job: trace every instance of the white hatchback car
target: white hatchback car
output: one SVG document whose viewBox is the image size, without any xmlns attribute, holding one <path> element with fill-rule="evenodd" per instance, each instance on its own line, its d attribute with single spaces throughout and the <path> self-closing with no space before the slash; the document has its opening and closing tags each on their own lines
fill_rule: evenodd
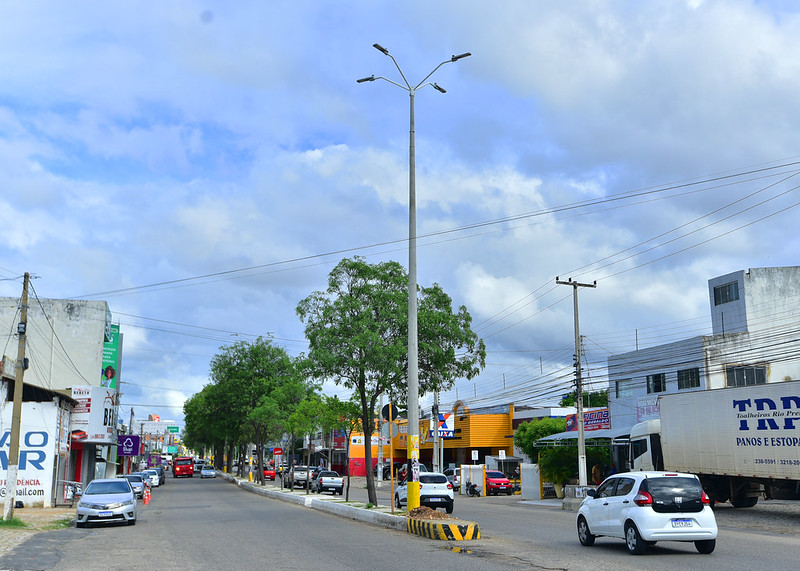
<svg viewBox="0 0 800 571">
<path fill-rule="evenodd" d="M 442 473 L 428 472 L 421 472 L 419 476 L 420 494 L 420 505 L 429 507 L 433 509 L 443 506 L 448 514 L 453 512 L 454 497 L 453 486 L 448 480 L 447 476 Z M 398 509 L 407 504 L 407 479 L 398 484 L 395 493 L 395 504 Z"/>
<path fill-rule="evenodd" d="M 711 554 L 715 547 L 718 530 L 714 514 L 710 506 L 710 501 L 696 476 L 691 474 L 664 472 L 627 472 L 613 475 L 604 480 L 596 490 L 590 490 L 580 506 L 577 516 L 578 539 L 583 546 L 593 546 L 596 537 L 603 536 L 623 538 L 630 553 L 637 555 L 646 552 L 648 546 L 663 540 L 693 542 L 698 552 L 705 554 Z"/>
</svg>

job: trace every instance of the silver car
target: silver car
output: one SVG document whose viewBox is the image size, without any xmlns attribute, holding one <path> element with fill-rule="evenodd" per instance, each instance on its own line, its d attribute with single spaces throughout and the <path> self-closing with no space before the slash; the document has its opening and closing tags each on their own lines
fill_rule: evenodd
<svg viewBox="0 0 800 571">
<path fill-rule="evenodd" d="M 111 479 L 97 479 L 90 482 L 84 491 L 77 505 L 76 514 L 76 527 L 84 527 L 90 524 L 126 523 L 130 525 L 135 525 L 137 518 L 137 501 L 133 489 L 126 478 L 113 478 Z"/>
<path fill-rule="evenodd" d="M 142 475 L 138 474 L 129 474 L 125 475 L 118 475 L 117 478 L 123 478 L 129 481 L 136 497 L 141 499 L 143 496 L 146 484 L 145 483 Z"/>
</svg>

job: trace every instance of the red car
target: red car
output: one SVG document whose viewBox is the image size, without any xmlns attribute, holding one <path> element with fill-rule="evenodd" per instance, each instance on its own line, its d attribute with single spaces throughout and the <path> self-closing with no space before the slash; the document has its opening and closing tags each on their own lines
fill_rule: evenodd
<svg viewBox="0 0 800 571">
<path fill-rule="evenodd" d="M 264 477 L 266 480 L 270 480 L 274 481 L 275 479 L 275 471 L 274 469 L 269 467 L 265 467 L 264 470 Z"/>
<path fill-rule="evenodd" d="M 513 486 L 509 479 L 500 471 L 486 471 L 486 487 L 487 495 L 495 495 L 500 493 L 504 493 L 510 496 L 513 492 Z"/>
</svg>

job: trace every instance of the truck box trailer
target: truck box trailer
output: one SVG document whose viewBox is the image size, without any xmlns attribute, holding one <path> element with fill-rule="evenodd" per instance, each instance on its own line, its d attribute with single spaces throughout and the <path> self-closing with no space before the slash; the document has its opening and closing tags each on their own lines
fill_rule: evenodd
<svg viewBox="0 0 800 571">
<path fill-rule="evenodd" d="M 770 498 L 775 489 L 787 489 L 797 494 L 800 483 L 800 381 L 787 381 L 743 387 L 703 390 L 662 395 L 659 399 L 659 418 L 642 422 L 631 428 L 630 455 L 633 470 L 666 470 L 692 473 L 699 476 L 706 492 L 713 501 L 730 501 L 735 507 L 752 507 L 763 494 Z"/>
</svg>

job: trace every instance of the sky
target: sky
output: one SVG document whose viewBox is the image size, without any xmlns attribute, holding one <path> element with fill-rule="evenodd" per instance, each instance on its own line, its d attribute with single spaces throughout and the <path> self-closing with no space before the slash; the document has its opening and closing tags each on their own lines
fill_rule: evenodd
<svg viewBox="0 0 800 571">
<path fill-rule="evenodd" d="M 175 2 L 0 2 L 0 296 L 19 297 L 25 271 L 40 298 L 106 300 L 124 336 L 120 417 L 183 419 L 182 403 L 209 382 L 209 362 L 227 345 L 266 336 L 295 356 L 309 349 L 295 308 L 302 299 L 327 287 L 327 275 L 341 259 L 358 255 L 373 263 L 392 259 L 408 266 L 409 98 L 404 79 L 414 88 L 443 61 L 431 78 L 446 94 L 425 85 L 414 91 L 419 284 L 439 283 L 457 306 L 465 304 L 487 349 L 487 368 L 472 381 L 462 379 L 441 396 L 442 404 L 554 406 L 571 387 L 574 369 L 573 288 L 556 284 L 556 277 L 593 285 L 578 289 L 585 380 L 590 388 L 604 388 L 607 356 L 711 332 L 707 279 L 751 267 L 798 266 L 800 191 L 800 7 L 789 1 L 438 1 Z M 348 396 L 342 388 L 326 382 L 325 393 Z M 401 71 L 373 43 L 388 49 Z M 473 55 L 451 63 L 451 56 L 467 52 Z M 371 75 L 388 79 L 356 83 Z"/>
</svg>

